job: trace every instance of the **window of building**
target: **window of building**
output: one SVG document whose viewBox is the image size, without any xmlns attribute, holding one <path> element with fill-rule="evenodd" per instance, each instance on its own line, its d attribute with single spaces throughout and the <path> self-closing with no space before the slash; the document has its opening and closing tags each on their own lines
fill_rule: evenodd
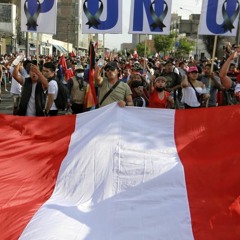
<svg viewBox="0 0 240 240">
<path fill-rule="evenodd" d="M 0 5 L 0 22 L 2 22 L 11 23 L 11 5 Z"/>
</svg>

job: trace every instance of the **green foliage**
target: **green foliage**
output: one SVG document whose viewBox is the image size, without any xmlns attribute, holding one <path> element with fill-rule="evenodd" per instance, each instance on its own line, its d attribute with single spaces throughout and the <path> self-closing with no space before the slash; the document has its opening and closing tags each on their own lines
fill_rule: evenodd
<svg viewBox="0 0 240 240">
<path fill-rule="evenodd" d="M 171 51 L 174 45 L 175 36 L 176 35 L 171 33 L 170 35 L 153 35 L 154 46 L 156 50 L 158 53 L 160 52 L 164 53 L 165 56 L 167 51 L 168 52 Z"/>
<path fill-rule="evenodd" d="M 195 43 L 194 41 L 187 39 L 189 38 L 184 37 L 179 39 L 179 45 L 175 52 L 175 55 L 178 57 L 186 57 L 184 56 L 189 55 L 190 52 L 194 49 Z"/>
<path fill-rule="evenodd" d="M 142 43 L 138 43 L 136 46 L 137 51 L 139 56 L 144 56 L 145 54 L 145 42 L 140 42 Z M 147 57 L 150 53 L 149 47 L 147 45 L 146 47 L 146 55 Z"/>
</svg>

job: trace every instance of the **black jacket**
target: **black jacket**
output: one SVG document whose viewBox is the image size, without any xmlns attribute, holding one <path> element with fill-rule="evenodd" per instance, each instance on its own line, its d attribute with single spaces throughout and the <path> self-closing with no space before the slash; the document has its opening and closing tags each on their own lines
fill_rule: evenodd
<svg viewBox="0 0 240 240">
<path fill-rule="evenodd" d="M 23 86 L 22 91 L 21 98 L 18 111 L 18 115 L 23 116 L 27 115 L 26 114 L 28 103 L 30 99 L 32 91 L 32 82 L 31 78 L 26 78 Z M 44 111 L 46 99 L 46 95 L 42 87 L 42 83 L 39 81 L 37 84 L 35 92 L 35 100 L 36 112 L 36 116 L 44 116 Z"/>
</svg>

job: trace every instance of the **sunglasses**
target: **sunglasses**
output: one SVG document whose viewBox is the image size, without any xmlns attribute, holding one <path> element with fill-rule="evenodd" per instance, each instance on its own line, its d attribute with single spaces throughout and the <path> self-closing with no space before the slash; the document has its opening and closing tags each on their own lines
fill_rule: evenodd
<svg viewBox="0 0 240 240">
<path fill-rule="evenodd" d="M 108 67 L 105 71 L 107 72 L 111 71 L 115 71 L 117 69 L 114 67 Z"/>
</svg>

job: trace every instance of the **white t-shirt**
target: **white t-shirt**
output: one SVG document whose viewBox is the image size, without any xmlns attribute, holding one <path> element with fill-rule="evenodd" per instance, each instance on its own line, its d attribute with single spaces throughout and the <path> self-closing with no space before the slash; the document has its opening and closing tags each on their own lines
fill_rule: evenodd
<svg viewBox="0 0 240 240">
<path fill-rule="evenodd" d="M 20 83 L 18 83 L 12 76 L 11 82 L 11 84 L 10 93 L 20 95 L 21 93 L 21 89 L 22 87 Z M 11 66 L 9 70 L 9 71 L 11 74 L 12 75 L 13 73 L 14 67 Z M 19 75 L 21 75 L 20 72 Z"/>
<path fill-rule="evenodd" d="M 32 90 L 30 98 L 28 104 L 26 114 L 26 116 L 36 116 L 36 111 L 35 98 L 35 94 L 37 83 L 36 81 L 36 83 L 32 83 Z"/>
<path fill-rule="evenodd" d="M 57 98 L 58 90 L 58 86 L 56 81 L 55 80 L 51 80 L 48 84 L 48 94 L 54 94 L 54 100 Z M 56 105 L 54 101 L 51 107 L 50 110 L 58 110 L 58 107 L 57 109 Z"/>
</svg>

